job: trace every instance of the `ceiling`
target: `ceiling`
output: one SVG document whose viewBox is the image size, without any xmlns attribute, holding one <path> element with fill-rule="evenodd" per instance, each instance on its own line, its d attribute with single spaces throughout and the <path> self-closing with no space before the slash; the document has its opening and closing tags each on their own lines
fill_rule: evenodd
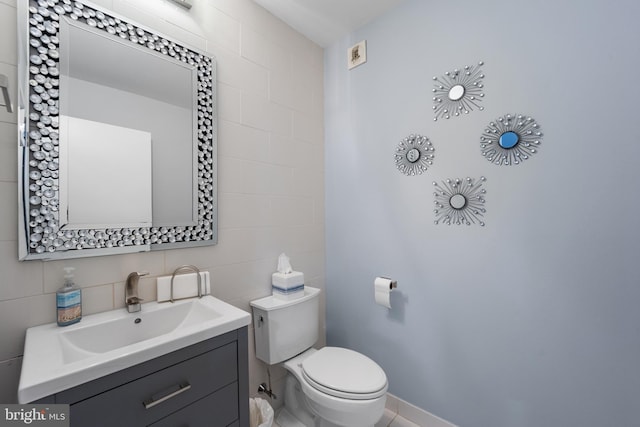
<svg viewBox="0 0 640 427">
<path fill-rule="evenodd" d="M 405 0 L 254 0 L 254 1 L 322 47 L 327 47 L 351 32 L 369 22 Z"/>
</svg>

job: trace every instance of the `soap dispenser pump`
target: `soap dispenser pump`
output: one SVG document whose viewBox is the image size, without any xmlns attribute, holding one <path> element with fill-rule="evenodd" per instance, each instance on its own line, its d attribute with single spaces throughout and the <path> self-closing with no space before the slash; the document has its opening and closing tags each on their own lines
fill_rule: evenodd
<svg viewBox="0 0 640 427">
<path fill-rule="evenodd" d="M 67 326 L 79 322 L 82 317 L 82 298 L 81 289 L 79 288 L 73 283 L 74 272 L 74 267 L 65 267 L 64 284 L 56 293 L 57 317 L 57 324 L 60 326 Z"/>
</svg>

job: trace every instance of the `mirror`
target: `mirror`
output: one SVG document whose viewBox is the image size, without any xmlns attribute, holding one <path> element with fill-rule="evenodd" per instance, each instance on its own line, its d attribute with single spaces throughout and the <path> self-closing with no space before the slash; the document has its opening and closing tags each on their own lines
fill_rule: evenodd
<svg viewBox="0 0 640 427">
<path fill-rule="evenodd" d="M 461 194 L 457 193 L 450 197 L 449 202 L 450 206 L 454 209 L 459 210 L 463 209 L 466 206 L 467 202 L 466 198 Z"/>
<path fill-rule="evenodd" d="M 453 101 L 458 101 L 464 96 L 465 92 L 465 88 L 463 85 L 457 84 L 453 86 L 449 89 L 448 95 L 449 99 Z"/>
<path fill-rule="evenodd" d="M 20 259 L 56 259 L 217 244 L 215 72 L 214 59 L 115 14 L 84 2 L 30 2 L 18 2 L 18 16 L 21 48 L 19 54 L 19 140 Z"/>
<path fill-rule="evenodd" d="M 408 161 L 412 163 L 414 163 L 419 160 L 420 156 L 420 152 L 417 148 L 413 148 L 409 150 L 406 155 Z"/>
<path fill-rule="evenodd" d="M 507 131 L 502 134 L 499 138 L 498 142 L 501 148 L 510 149 L 514 147 L 518 144 L 519 140 L 519 138 L 518 134 L 512 131 Z"/>
</svg>

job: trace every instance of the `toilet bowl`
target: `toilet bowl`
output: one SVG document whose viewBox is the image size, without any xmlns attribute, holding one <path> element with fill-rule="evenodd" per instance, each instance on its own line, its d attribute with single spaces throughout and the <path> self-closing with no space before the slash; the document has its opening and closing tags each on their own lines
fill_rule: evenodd
<svg viewBox="0 0 640 427">
<path fill-rule="evenodd" d="M 277 421 L 284 427 L 290 425 L 312 427 L 373 427 L 384 413 L 388 384 L 386 375 L 380 366 L 368 357 L 353 350 L 337 347 L 325 347 L 318 350 L 312 347 L 318 337 L 318 304 L 319 289 L 305 287 L 305 296 L 292 302 L 270 297 L 251 302 L 254 318 L 254 334 L 256 342 L 256 356 L 270 365 L 282 363 L 288 372 L 285 387 L 284 407 Z M 290 415 L 297 420 L 289 424 Z"/>
<path fill-rule="evenodd" d="M 306 405 L 299 405 L 320 418 L 320 427 L 336 426 L 371 427 L 383 416 L 388 385 L 385 373 L 377 364 L 367 357 L 355 351 L 336 347 L 325 347 L 319 350 L 311 349 L 285 362 L 284 366 L 295 381 L 288 381 L 287 386 L 296 388 L 298 402 L 303 398 Z M 292 414 L 298 418 L 304 418 L 299 409 Z M 285 399 L 291 395 L 286 390 Z"/>
</svg>

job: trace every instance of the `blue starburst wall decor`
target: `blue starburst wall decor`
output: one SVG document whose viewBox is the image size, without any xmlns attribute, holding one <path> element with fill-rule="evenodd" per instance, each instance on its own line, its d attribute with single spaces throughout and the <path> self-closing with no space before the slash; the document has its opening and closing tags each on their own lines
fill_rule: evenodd
<svg viewBox="0 0 640 427">
<path fill-rule="evenodd" d="M 523 115 L 507 114 L 489 123 L 481 137 L 480 143 L 482 155 L 490 162 L 497 165 L 516 165 L 521 163 L 537 153 L 541 141 L 542 135 L 539 124 L 531 117 Z"/>
</svg>

